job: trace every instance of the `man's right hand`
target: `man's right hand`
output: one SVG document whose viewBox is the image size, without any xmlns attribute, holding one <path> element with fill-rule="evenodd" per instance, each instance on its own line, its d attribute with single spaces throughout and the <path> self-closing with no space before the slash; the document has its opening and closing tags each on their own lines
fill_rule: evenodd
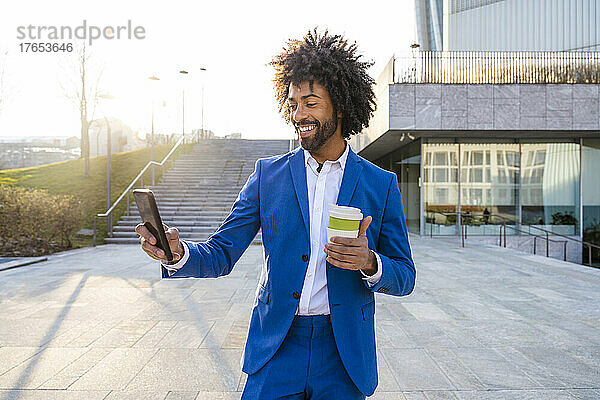
<svg viewBox="0 0 600 400">
<path fill-rule="evenodd" d="M 140 235 L 141 249 L 154 259 L 161 261 L 166 261 L 164 251 L 156 246 L 157 240 L 143 224 L 138 224 L 135 229 L 136 233 Z M 183 257 L 184 253 L 183 245 L 179 240 L 179 232 L 177 228 L 170 228 L 163 224 L 166 236 L 169 243 L 169 246 L 173 255 L 173 262 L 177 262 Z"/>
</svg>

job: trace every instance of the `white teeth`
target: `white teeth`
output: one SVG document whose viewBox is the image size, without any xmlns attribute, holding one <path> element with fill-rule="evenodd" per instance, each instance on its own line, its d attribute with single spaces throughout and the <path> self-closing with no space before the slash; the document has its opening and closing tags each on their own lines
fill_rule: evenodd
<svg viewBox="0 0 600 400">
<path fill-rule="evenodd" d="M 305 132 L 311 130 L 316 126 L 314 125 L 307 125 L 309 126 L 305 126 L 299 127 L 299 129 L 301 132 Z"/>
</svg>

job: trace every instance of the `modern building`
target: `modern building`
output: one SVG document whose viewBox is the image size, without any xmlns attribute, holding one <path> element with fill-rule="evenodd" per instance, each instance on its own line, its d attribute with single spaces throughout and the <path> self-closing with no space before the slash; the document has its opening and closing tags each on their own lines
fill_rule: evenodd
<svg viewBox="0 0 600 400">
<path fill-rule="evenodd" d="M 600 186 L 597 174 L 600 167 L 600 52 L 584 51 L 598 46 L 600 6 L 597 1 L 519 0 L 468 0 L 416 1 L 417 25 L 422 48 L 453 51 L 414 51 L 407 57 L 393 57 L 376 82 L 377 109 L 369 127 L 351 140 L 352 147 L 364 157 L 397 174 L 409 231 L 421 235 L 460 235 L 466 231 L 474 239 L 497 244 L 506 233 L 516 247 L 536 251 L 579 262 L 589 262 L 589 248 L 559 235 L 600 244 Z M 541 27 L 559 20 L 562 34 Z M 592 247 L 593 262 L 600 263 L 600 252 Z M 540 51 L 568 49 L 577 51 Z"/>
<path fill-rule="evenodd" d="M 415 0 L 416 26 L 417 41 L 423 50 L 472 51 L 589 51 L 600 50 L 600 2 L 596 0 Z"/>
</svg>

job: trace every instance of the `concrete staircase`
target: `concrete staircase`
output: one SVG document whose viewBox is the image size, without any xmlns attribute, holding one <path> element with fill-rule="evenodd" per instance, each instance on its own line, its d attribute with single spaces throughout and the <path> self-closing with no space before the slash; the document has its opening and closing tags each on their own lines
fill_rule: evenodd
<svg viewBox="0 0 600 400">
<path fill-rule="evenodd" d="M 214 233 L 230 211 L 232 205 L 241 189 L 254 169 L 255 162 L 259 158 L 285 153 L 289 150 L 289 141 L 275 140 L 212 139 L 200 141 L 189 154 L 181 155 L 173 164 L 171 168 L 163 177 L 159 184 L 149 188 L 154 192 L 163 222 L 169 226 L 178 228 L 182 239 L 197 241 L 205 240 Z M 129 214 L 122 217 L 113 230 L 113 237 L 105 239 L 104 243 L 117 243 L 128 244 L 139 243 L 139 239 L 134 230 L 136 225 L 141 221 L 134 200 Z M 260 243 L 260 231 L 253 242 Z"/>
</svg>

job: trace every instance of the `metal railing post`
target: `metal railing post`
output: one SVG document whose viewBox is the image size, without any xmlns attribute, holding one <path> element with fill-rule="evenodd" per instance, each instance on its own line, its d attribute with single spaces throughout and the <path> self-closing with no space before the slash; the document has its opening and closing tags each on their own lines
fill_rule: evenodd
<svg viewBox="0 0 600 400">
<path fill-rule="evenodd" d="M 107 217 L 107 235 L 108 237 L 112 237 L 111 233 L 112 229 L 111 229 L 112 227 L 110 221 L 111 223 L 111 217 L 112 213 L 109 213 Z"/>
<path fill-rule="evenodd" d="M 564 241 L 563 258 L 564 261 L 567 261 L 566 253 L 567 249 L 567 241 Z"/>
<path fill-rule="evenodd" d="M 430 222 L 430 236 L 432 239 L 433 235 L 433 224 L 434 226 L 433 222 Z"/>
<path fill-rule="evenodd" d="M 589 265 L 591 268 L 592 264 L 592 247 L 590 246 L 588 246 L 588 253 Z"/>
<path fill-rule="evenodd" d="M 93 237 L 93 247 L 97 247 L 96 246 L 97 237 L 96 239 L 97 226 L 97 215 L 94 215 L 94 220 Z"/>
<path fill-rule="evenodd" d="M 503 232 L 504 246 L 506 249 L 506 223 L 503 223 Z"/>
<path fill-rule="evenodd" d="M 501 247 L 502 245 L 502 227 L 500 224 L 499 229 L 499 239 L 498 246 Z"/>
<path fill-rule="evenodd" d="M 537 243 L 537 236 L 534 236 L 534 241 L 533 254 L 536 255 Z"/>
<path fill-rule="evenodd" d="M 127 216 L 131 215 L 130 214 L 130 193 L 131 192 L 127 191 Z"/>
<path fill-rule="evenodd" d="M 548 234 L 546 231 L 546 257 L 549 257 L 549 241 Z"/>
</svg>

